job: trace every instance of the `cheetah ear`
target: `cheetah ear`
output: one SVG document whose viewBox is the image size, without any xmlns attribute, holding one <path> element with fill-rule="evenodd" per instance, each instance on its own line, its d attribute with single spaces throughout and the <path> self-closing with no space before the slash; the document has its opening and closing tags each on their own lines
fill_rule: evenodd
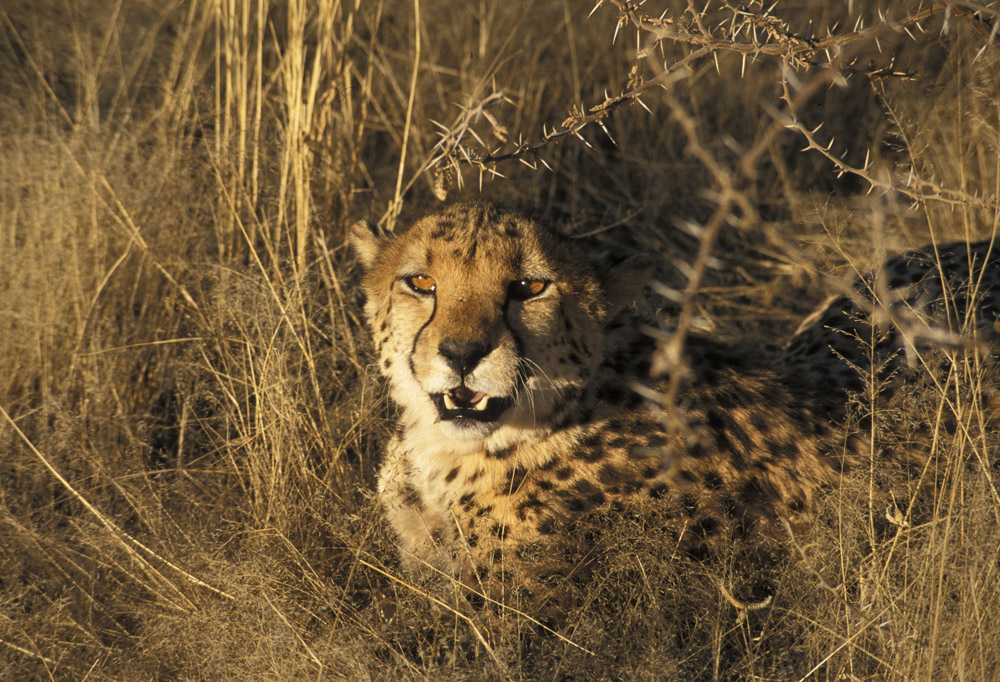
<svg viewBox="0 0 1000 682">
<path fill-rule="evenodd" d="M 640 297 L 644 289 L 651 281 L 656 265 L 656 259 L 648 255 L 636 255 L 606 270 L 601 282 L 601 287 L 605 297 L 609 304 L 608 316 L 612 317 Z"/>
<path fill-rule="evenodd" d="M 366 220 L 360 220 L 352 225 L 350 229 L 350 242 L 364 268 L 370 268 L 379 253 L 391 239 L 392 235 L 377 225 Z"/>
</svg>

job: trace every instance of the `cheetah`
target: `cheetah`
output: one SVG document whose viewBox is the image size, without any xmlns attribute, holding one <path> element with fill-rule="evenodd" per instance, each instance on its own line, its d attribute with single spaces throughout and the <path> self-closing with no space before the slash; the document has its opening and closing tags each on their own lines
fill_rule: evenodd
<svg viewBox="0 0 1000 682">
<path fill-rule="evenodd" d="M 804 385 L 797 373 L 779 370 L 756 354 L 693 333 L 686 340 L 687 365 L 679 400 L 685 423 L 681 429 L 647 402 L 670 378 L 649 376 L 656 343 L 632 303 L 642 294 L 656 264 L 646 255 L 607 264 L 590 257 L 536 214 L 491 203 L 456 203 L 394 235 L 361 221 L 352 228 L 351 241 L 364 271 L 365 313 L 382 373 L 400 410 L 397 432 L 386 447 L 378 481 L 379 500 L 397 537 L 403 566 L 418 574 L 449 576 L 474 593 L 494 598 L 504 594 L 557 604 L 566 585 L 586 577 L 596 541 L 584 522 L 605 516 L 653 515 L 684 555 L 706 556 L 775 531 L 777 522 L 806 523 L 822 491 L 870 455 L 862 439 L 848 437 L 831 421 L 829 407 L 818 396 L 829 388 Z M 844 300 L 807 323 L 786 351 L 789 364 L 826 363 L 841 375 L 842 355 L 824 345 L 832 338 L 842 352 L 846 345 L 826 327 L 841 326 L 833 311 L 848 308 Z M 890 273 L 913 283 L 933 270 L 912 253 L 890 262 Z M 985 247 L 975 246 L 967 257 L 985 263 Z M 990 257 L 991 285 L 999 262 Z"/>
</svg>

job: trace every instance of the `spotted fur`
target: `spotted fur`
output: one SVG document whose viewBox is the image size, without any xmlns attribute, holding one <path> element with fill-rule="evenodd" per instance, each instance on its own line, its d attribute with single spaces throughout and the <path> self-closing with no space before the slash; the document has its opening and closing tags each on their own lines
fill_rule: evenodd
<svg viewBox="0 0 1000 682">
<path fill-rule="evenodd" d="M 365 268 L 366 316 L 373 334 L 379 365 L 401 410 L 399 431 L 386 448 L 378 489 L 386 513 L 398 537 L 402 559 L 411 569 L 453 576 L 477 592 L 497 596 L 514 587 L 535 600 L 549 600 L 574 578 L 585 576 L 597 548 L 590 521 L 606 515 L 654 517 L 679 551 L 696 556 L 729 548 L 735 540 L 761 537 L 778 520 L 807 520 L 821 491 L 870 454 L 864 442 L 830 426 L 827 408 L 812 389 L 749 354 L 697 335 L 687 339 L 687 367 L 679 400 L 684 424 L 669 424 L 641 398 L 636 388 L 661 389 L 671 377 L 649 377 L 655 344 L 628 305 L 638 296 L 652 268 L 649 259 L 635 258 L 610 268 L 599 265 L 532 215 L 488 203 L 462 203 L 419 221 L 396 236 L 364 224 L 355 225 L 351 240 Z M 537 296 L 526 283 L 546 284 Z"/>
<path fill-rule="evenodd" d="M 840 400 L 844 391 L 857 392 L 863 390 L 865 377 L 874 374 L 884 380 L 898 374 L 908 365 L 917 364 L 914 356 L 921 348 L 994 341 L 998 331 L 996 322 L 1000 313 L 1000 248 L 990 240 L 974 243 L 958 242 L 912 250 L 889 259 L 881 268 L 857 281 L 848 294 L 834 295 L 803 321 L 783 352 L 782 364 Z"/>
</svg>

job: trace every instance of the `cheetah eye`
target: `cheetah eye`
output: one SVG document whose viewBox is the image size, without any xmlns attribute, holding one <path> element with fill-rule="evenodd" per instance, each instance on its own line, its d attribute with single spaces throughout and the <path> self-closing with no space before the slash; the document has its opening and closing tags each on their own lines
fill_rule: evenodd
<svg viewBox="0 0 1000 682">
<path fill-rule="evenodd" d="M 524 300 L 532 298 L 541 294 L 547 287 L 549 283 L 543 280 L 527 279 L 522 279 L 511 282 L 509 290 L 511 297 L 520 300 Z"/>
<path fill-rule="evenodd" d="M 436 289 L 436 281 L 432 277 L 425 275 L 416 275 L 403 278 L 404 282 L 415 292 L 422 295 L 426 295 L 434 293 Z"/>
</svg>

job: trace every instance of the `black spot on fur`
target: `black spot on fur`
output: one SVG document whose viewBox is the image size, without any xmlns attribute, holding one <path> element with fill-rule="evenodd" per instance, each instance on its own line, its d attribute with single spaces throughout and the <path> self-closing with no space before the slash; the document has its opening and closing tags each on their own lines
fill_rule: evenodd
<svg viewBox="0 0 1000 682">
<path fill-rule="evenodd" d="M 559 469 L 555 472 L 556 478 L 563 481 L 567 480 L 572 476 L 573 472 L 571 467 L 566 466 Z"/>
<path fill-rule="evenodd" d="M 737 505 L 735 500 L 730 496 L 725 496 L 720 501 L 720 505 L 727 518 L 734 518 L 737 512 Z"/>
<path fill-rule="evenodd" d="M 656 484 L 649 489 L 649 494 L 652 499 L 664 499 L 669 493 L 669 486 L 666 484 L 661 482 Z"/>
<path fill-rule="evenodd" d="M 769 453 L 776 457 L 785 458 L 794 458 L 798 453 L 798 449 L 794 443 L 790 441 L 780 441 L 773 439 L 766 439 L 764 445 Z"/>
<path fill-rule="evenodd" d="M 753 448 L 753 442 L 746 430 L 732 419 L 729 419 L 730 422 L 727 428 L 727 433 L 739 442 L 744 452 L 750 452 Z"/>
<path fill-rule="evenodd" d="M 518 467 L 511 473 L 510 486 L 510 490 L 515 491 L 519 490 L 527 477 L 528 471 L 523 467 Z"/>
<path fill-rule="evenodd" d="M 714 395 L 714 400 L 717 406 L 724 410 L 732 410 L 742 405 L 742 401 L 734 392 L 727 390 L 719 390 Z"/>
<path fill-rule="evenodd" d="M 574 457 L 589 462 L 596 462 L 603 458 L 605 454 L 600 433 L 592 433 L 581 440 L 578 447 L 574 451 Z"/>
<path fill-rule="evenodd" d="M 444 479 L 446 483 L 450 483 L 454 481 L 457 476 L 459 472 L 459 467 L 455 467 L 448 472 Z"/>
<path fill-rule="evenodd" d="M 599 471 L 599 479 L 602 483 L 609 484 L 615 483 L 620 480 L 621 474 L 619 470 L 612 464 L 604 464 Z"/>
<path fill-rule="evenodd" d="M 770 425 L 761 412 L 755 411 L 750 415 L 749 421 L 752 427 L 761 434 L 766 436 L 770 430 Z"/>
<path fill-rule="evenodd" d="M 701 538 L 709 537 L 717 532 L 720 523 L 714 518 L 707 516 L 700 519 L 694 524 L 693 529 L 694 534 Z"/>
<path fill-rule="evenodd" d="M 765 489 L 765 485 L 757 478 L 752 478 L 743 483 L 739 490 L 739 496 L 745 505 L 758 505 L 764 503 L 769 497 L 768 490 Z"/>
<path fill-rule="evenodd" d="M 659 447 L 666 445 L 668 439 L 663 435 L 657 434 L 650 437 L 647 442 L 647 446 L 652 448 Z"/>
<path fill-rule="evenodd" d="M 496 451 L 487 450 L 486 452 L 487 456 L 493 459 L 507 459 L 514 453 L 516 448 L 513 446 L 512 446 Z"/>
<path fill-rule="evenodd" d="M 518 505 L 516 512 L 519 519 L 523 521 L 526 517 L 527 513 L 537 511 L 545 508 L 545 504 L 532 495 Z"/>
<path fill-rule="evenodd" d="M 408 484 L 403 487 L 402 492 L 403 499 L 405 504 L 422 508 L 423 506 L 420 496 L 416 489 Z"/>
</svg>

